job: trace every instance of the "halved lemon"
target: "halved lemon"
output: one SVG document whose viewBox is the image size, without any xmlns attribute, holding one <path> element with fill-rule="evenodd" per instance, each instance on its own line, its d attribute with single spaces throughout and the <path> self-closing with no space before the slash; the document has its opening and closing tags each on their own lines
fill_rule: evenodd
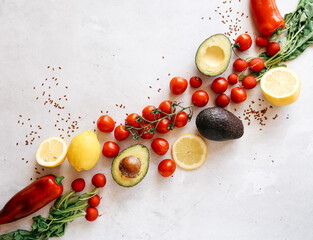
<svg viewBox="0 0 313 240">
<path fill-rule="evenodd" d="M 270 70 L 262 77 L 260 85 L 263 92 L 268 101 L 277 106 L 283 106 L 288 105 L 296 101 L 300 93 L 301 86 L 300 79 L 297 73 L 289 68 L 284 67 L 275 68 Z"/>
<path fill-rule="evenodd" d="M 192 134 L 186 134 L 181 136 L 176 140 L 172 146 L 172 156 L 177 165 L 185 169 L 195 169 L 200 167 L 205 161 L 207 157 L 207 146 L 203 139 L 200 137 L 196 135 Z"/>
<path fill-rule="evenodd" d="M 36 159 L 37 163 L 43 166 L 48 167 L 54 167 L 59 165 L 63 163 L 66 157 L 67 151 L 67 144 L 62 138 L 58 137 L 51 137 L 42 141 L 38 148 L 36 152 Z"/>
</svg>

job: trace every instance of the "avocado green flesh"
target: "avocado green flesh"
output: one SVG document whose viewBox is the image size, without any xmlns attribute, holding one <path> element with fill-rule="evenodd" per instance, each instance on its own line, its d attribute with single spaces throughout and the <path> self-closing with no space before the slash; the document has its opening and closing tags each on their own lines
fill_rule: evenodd
<svg viewBox="0 0 313 240">
<path fill-rule="evenodd" d="M 204 74 L 208 76 L 215 76 L 219 75 L 224 72 L 227 68 L 229 64 L 231 56 L 231 43 L 229 39 L 225 35 L 221 34 L 217 34 L 210 37 L 203 42 L 198 49 L 196 56 L 196 65 L 199 71 Z"/>
<path fill-rule="evenodd" d="M 132 146 L 124 150 L 113 160 L 112 164 L 112 168 L 111 170 L 113 179 L 120 185 L 126 187 L 130 187 L 135 185 L 139 183 L 145 176 L 148 170 L 149 164 L 149 150 L 144 145 L 138 144 L 133 146 Z M 127 176 L 123 175 L 119 168 L 120 163 L 124 158 L 129 156 L 133 156 L 136 157 L 141 161 L 141 165 L 140 170 L 137 176 L 133 178 L 125 177 Z"/>
</svg>

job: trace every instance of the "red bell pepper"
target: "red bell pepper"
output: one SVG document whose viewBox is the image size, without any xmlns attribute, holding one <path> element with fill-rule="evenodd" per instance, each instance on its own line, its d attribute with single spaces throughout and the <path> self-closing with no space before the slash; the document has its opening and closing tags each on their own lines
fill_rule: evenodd
<svg viewBox="0 0 313 240">
<path fill-rule="evenodd" d="M 64 177 L 60 177 L 58 178 L 52 175 L 49 175 L 42 177 L 37 180 L 23 189 L 12 197 L 3 208 L 0 212 L 0 225 L 3 224 L 15 221 L 19 219 L 27 216 L 35 212 L 57 198 L 61 195 L 63 191 L 63 187 L 61 182 Z"/>
<path fill-rule="evenodd" d="M 256 25 L 258 29 L 263 35 L 268 36 L 272 36 L 273 33 L 279 28 L 283 29 L 285 24 L 285 20 L 284 19 L 281 15 L 277 7 L 275 0 L 250 0 L 250 6 L 253 18 Z"/>
</svg>

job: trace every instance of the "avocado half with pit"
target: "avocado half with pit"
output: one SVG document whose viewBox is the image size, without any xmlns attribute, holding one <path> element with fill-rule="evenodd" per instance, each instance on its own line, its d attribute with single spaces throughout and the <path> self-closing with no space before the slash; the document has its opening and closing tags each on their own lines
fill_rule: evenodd
<svg viewBox="0 0 313 240">
<path fill-rule="evenodd" d="M 130 147 L 120 152 L 118 156 L 114 159 L 112 163 L 112 167 L 111 171 L 113 179 L 120 185 L 124 187 L 131 187 L 139 183 L 145 176 L 148 170 L 150 157 L 148 148 L 141 144 L 137 144 Z"/>
<path fill-rule="evenodd" d="M 196 56 L 195 62 L 197 67 L 200 72 L 208 76 L 215 76 L 219 75 L 224 72 L 227 68 L 229 64 L 231 58 L 232 50 L 232 46 L 229 38 L 222 34 L 218 34 L 210 37 L 205 40 L 200 46 L 197 51 Z"/>
</svg>

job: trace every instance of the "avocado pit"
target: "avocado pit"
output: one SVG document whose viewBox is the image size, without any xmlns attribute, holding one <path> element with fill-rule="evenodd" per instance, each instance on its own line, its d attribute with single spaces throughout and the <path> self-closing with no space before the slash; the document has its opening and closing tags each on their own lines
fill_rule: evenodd
<svg viewBox="0 0 313 240">
<path fill-rule="evenodd" d="M 123 175 L 129 178 L 134 178 L 139 174 L 141 166 L 141 162 L 137 157 L 133 156 L 127 156 L 121 160 L 119 167 L 120 170 Z"/>
</svg>

